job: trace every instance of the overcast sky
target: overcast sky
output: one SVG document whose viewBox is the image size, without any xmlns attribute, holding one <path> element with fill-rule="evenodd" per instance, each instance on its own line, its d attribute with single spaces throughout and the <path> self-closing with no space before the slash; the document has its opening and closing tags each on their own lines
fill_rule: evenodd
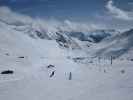
<svg viewBox="0 0 133 100">
<path fill-rule="evenodd" d="M 33 17 L 39 17 L 43 18 L 48 19 L 52 18 L 60 20 L 71 20 L 76 21 L 91 22 L 104 24 L 108 26 L 109 27 L 115 28 L 117 27 L 121 29 L 123 29 L 123 27 L 127 28 L 131 28 L 133 25 L 133 0 L 0 0 L 0 6 L 5 6 L 11 8 L 13 11 L 29 15 Z"/>
</svg>

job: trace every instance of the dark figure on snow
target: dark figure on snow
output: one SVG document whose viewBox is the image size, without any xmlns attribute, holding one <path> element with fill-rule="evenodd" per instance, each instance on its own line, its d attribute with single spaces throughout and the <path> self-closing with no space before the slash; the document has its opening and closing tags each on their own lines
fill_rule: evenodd
<svg viewBox="0 0 133 100">
<path fill-rule="evenodd" d="M 48 65 L 47 68 L 54 68 L 56 66 L 52 65 Z"/>
<path fill-rule="evenodd" d="M 69 75 L 69 80 L 72 80 L 72 72 L 70 72 Z"/>
<path fill-rule="evenodd" d="M 15 72 L 11 70 L 4 70 L 6 71 L 2 71 L 1 74 L 13 74 Z"/>
<path fill-rule="evenodd" d="M 50 73 L 50 77 L 53 77 L 55 73 L 55 71 L 52 71 L 51 75 Z"/>
</svg>

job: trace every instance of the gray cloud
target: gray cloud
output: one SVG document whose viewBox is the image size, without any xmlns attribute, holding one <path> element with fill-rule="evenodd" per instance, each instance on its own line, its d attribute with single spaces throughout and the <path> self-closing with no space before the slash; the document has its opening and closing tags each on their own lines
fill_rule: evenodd
<svg viewBox="0 0 133 100">
<path fill-rule="evenodd" d="M 111 15 L 115 18 L 123 20 L 133 20 L 133 12 L 126 11 L 119 8 L 115 6 L 113 1 L 111 0 L 109 0 L 106 6 L 105 6 Z"/>
<path fill-rule="evenodd" d="M 97 29 L 106 28 L 101 25 L 97 23 L 97 24 L 92 23 L 76 22 L 72 21 L 68 19 L 67 19 L 63 21 L 58 20 L 54 19 L 46 19 L 48 20 L 41 18 L 32 18 L 26 15 L 25 15 L 18 13 L 17 13 L 13 11 L 9 8 L 5 6 L 1 6 L 3 7 L 0 7 L 0 21 L 6 22 L 7 24 L 14 25 L 32 25 L 36 27 L 40 26 L 47 30 L 49 32 L 55 32 L 60 30 L 65 31 L 71 31 L 82 32 L 86 32 L 91 31 Z"/>
</svg>

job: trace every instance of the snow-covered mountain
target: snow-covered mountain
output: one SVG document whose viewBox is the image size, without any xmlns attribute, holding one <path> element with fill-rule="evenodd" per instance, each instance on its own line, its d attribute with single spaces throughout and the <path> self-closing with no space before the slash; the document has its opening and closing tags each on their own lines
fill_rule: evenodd
<svg viewBox="0 0 133 100">
<path fill-rule="evenodd" d="M 58 23 L 56 22 L 57 25 L 49 23 L 43 20 L 37 19 L 33 19 L 29 17 L 22 15 L 17 14 L 7 10 L 7 12 L 3 12 L 1 16 L 0 14 L 0 22 L 5 24 L 13 30 L 19 32 L 29 35 L 30 37 L 39 40 L 37 39 L 48 40 L 55 40 L 61 48 L 72 50 L 73 53 L 77 52 L 73 50 L 77 50 L 84 55 L 89 56 L 113 56 L 118 57 L 128 52 L 132 45 L 132 40 L 131 42 L 132 34 L 132 30 L 125 32 L 119 33 L 121 32 L 111 29 L 100 29 L 86 30 L 89 28 L 83 28 L 83 25 L 80 24 L 72 25 L 75 27 L 72 27 L 70 22 L 66 21 L 62 23 Z M 77 27 L 80 27 L 80 29 L 77 29 Z M 78 54 L 77 57 L 79 56 Z"/>
<path fill-rule="evenodd" d="M 128 38 L 129 35 L 125 35 L 127 36 L 124 35 L 130 33 L 133 31 L 128 31 L 123 33 L 119 33 L 121 32 L 115 30 L 99 29 L 86 31 L 72 30 L 72 29 L 70 30 L 66 29 L 70 26 L 67 26 L 66 23 L 60 24 L 56 26 L 55 25 L 50 27 L 50 26 L 48 27 L 45 22 L 38 20 L 33 20 L 32 18 L 28 18 L 30 19 L 28 23 L 25 22 L 25 20 L 21 20 L 21 18 L 17 17 L 17 19 L 15 19 L 16 15 L 14 15 L 15 17 L 8 18 L 8 20 L 5 20 L 5 18 L 1 17 L 0 20 L 1 23 L 4 23 L 9 27 L 14 30 L 28 35 L 32 38 L 36 39 L 49 40 L 54 40 L 58 43 L 61 48 L 68 49 L 73 49 L 71 50 L 79 49 L 79 51 L 85 53 L 83 54 L 88 55 L 92 54 L 98 56 L 113 56 L 115 55 L 116 57 L 120 56 L 128 51 L 129 48 L 125 45 L 130 45 L 126 44 L 126 41 L 129 41 Z M 127 40 L 123 41 L 122 37 L 122 35 L 125 40 L 127 37 Z M 123 47 L 119 47 L 119 45 L 124 45 Z M 91 51 L 93 52 L 90 53 L 90 50 Z M 17 24 L 13 24 L 15 23 L 17 23 Z M 122 40 L 122 42 L 119 41 Z M 118 42 L 113 42 L 116 41 Z M 66 26 L 65 28 L 65 24 Z M 63 25 L 63 29 L 62 27 Z M 14 20 L 14 23 L 13 22 Z M 89 54 L 88 52 L 89 51 Z"/>
<path fill-rule="evenodd" d="M 132 42 L 133 36 L 133 29 L 131 29 L 125 32 L 123 32 L 108 38 L 105 38 L 103 41 L 93 48 L 94 49 L 96 50 L 96 55 L 101 56 L 107 56 L 105 57 L 109 56 L 118 57 L 122 56 L 122 55 L 127 53 L 133 50 L 133 40 Z M 129 55 L 132 56 L 132 53 Z"/>
<path fill-rule="evenodd" d="M 32 18 L 28 16 L 22 15 L 11 11 L 10 9 L 4 7 L 0 9 L 1 14 L 0 17 L 0 22 L 6 24 L 6 27 L 10 27 L 13 30 L 29 35 L 30 37 L 39 40 L 37 39 L 48 40 L 54 40 L 58 43 L 60 47 L 66 49 L 77 50 L 77 49 L 82 52 L 86 55 L 90 55 L 93 54 L 92 56 L 113 56 L 117 57 L 121 56 L 129 51 L 132 46 L 132 30 L 126 32 L 122 32 L 120 33 L 119 31 L 111 29 L 97 29 L 93 27 L 89 26 L 85 25 L 87 24 L 77 23 L 73 23 L 67 20 L 61 23 L 62 22 L 54 21 L 49 21 L 49 22 L 45 20 Z"/>
</svg>

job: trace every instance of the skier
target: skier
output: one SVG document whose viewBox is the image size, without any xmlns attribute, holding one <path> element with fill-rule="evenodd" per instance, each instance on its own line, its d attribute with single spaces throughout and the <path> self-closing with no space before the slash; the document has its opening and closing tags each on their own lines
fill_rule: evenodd
<svg viewBox="0 0 133 100">
<path fill-rule="evenodd" d="M 51 75 L 50 73 L 50 77 L 53 77 L 55 73 L 55 71 L 52 71 Z"/>
</svg>

